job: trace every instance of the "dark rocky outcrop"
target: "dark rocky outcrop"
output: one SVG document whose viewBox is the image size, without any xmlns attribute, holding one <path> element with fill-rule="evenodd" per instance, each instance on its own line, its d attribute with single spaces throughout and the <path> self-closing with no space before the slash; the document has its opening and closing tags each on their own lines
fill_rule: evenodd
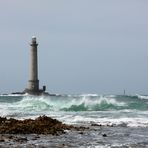
<svg viewBox="0 0 148 148">
<path fill-rule="evenodd" d="M 0 117 L 0 134 L 49 134 L 56 135 L 64 133 L 64 130 L 69 130 L 74 127 L 69 125 L 64 124 L 61 122 L 55 119 L 50 118 L 50 117 L 45 116 L 41 116 L 33 120 L 34 119 L 17 120 L 12 118 L 8 119 L 6 118 Z"/>
</svg>

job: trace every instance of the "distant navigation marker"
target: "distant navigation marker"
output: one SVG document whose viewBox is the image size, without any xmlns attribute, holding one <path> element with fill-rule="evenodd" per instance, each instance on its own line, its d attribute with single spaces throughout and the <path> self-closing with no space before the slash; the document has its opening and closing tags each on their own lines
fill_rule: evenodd
<svg viewBox="0 0 148 148">
<path fill-rule="evenodd" d="M 124 91 L 124 95 L 127 95 L 125 93 L 125 89 Z"/>
<path fill-rule="evenodd" d="M 30 52 L 30 56 L 29 71 L 29 79 L 27 89 L 26 87 L 25 92 L 31 94 L 35 95 L 39 95 L 45 92 L 46 88 L 46 86 L 43 86 L 43 89 L 39 89 L 38 71 L 38 59 L 37 48 L 38 44 L 36 40 L 36 37 L 34 36 L 33 35 L 32 40 L 30 45 L 31 47 Z"/>
</svg>

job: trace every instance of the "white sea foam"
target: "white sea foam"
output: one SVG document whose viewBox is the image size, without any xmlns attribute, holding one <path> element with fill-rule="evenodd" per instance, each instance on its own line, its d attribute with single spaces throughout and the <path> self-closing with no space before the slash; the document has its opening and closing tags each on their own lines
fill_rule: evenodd
<svg viewBox="0 0 148 148">
<path fill-rule="evenodd" d="M 95 110 L 105 104 L 111 104 L 117 106 L 123 106 L 127 105 L 123 102 L 119 102 L 112 98 L 109 99 L 104 97 L 90 98 L 85 96 L 77 98 L 73 97 L 63 98 L 65 99 L 60 98 L 56 98 L 43 96 L 37 97 L 26 95 L 28 96 L 24 96 L 22 100 L 15 102 L 11 103 L 7 103 L 5 102 L 1 103 L 1 108 L 2 108 L 11 112 L 18 110 L 22 112 L 36 112 L 55 111 L 59 111 L 67 109 L 71 109 L 69 108 L 74 107 L 77 109 L 78 106 L 78 110 L 76 111 L 79 111 L 79 106 L 83 105 L 88 111 L 93 111 L 95 108 Z M 81 107 L 80 110 L 81 112 Z M 7 111 L 6 112 L 7 114 Z"/>
<path fill-rule="evenodd" d="M 22 97 L 20 96 L 24 97 L 22 96 L 28 96 L 28 94 L 26 93 L 24 94 L 0 94 L 0 96 L 4 96 L 13 97 L 17 96 L 15 97 L 19 96 Z"/>
<path fill-rule="evenodd" d="M 138 95 L 137 93 L 137 97 L 141 99 L 148 99 L 148 96 L 144 95 Z"/>
<path fill-rule="evenodd" d="M 98 97 L 100 95 L 96 94 L 83 94 L 79 96 L 86 97 Z"/>
<path fill-rule="evenodd" d="M 113 117 L 113 119 L 108 117 L 106 118 L 93 118 L 85 116 L 85 117 L 83 116 L 77 115 L 72 118 L 67 117 L 69 118 L 66 119 L 65 117 L 64 121 L 62 118 L 58 118 L 62 121 L 68 124 L 77 124 L 88 125 L 94 123 L 99 125 L 108 126 L 120 126 L 135 127 L 148 127 L 148 117 L 147 119 L 145 118 L 131 118 L 133 117 L 126 118 L 122 118 L 116 119 L 118 118 L 114 119 Z"/>
<path fill-rule="evenodd" d="M 50 116 L 59 120 L 65 123 L 72 124 L 86 124 L 91 125 L 89 124 L 94 123 L 104 125 L 128 126 L 133 127 L 148 127 L 148 115 L 147 117 L 148 111 L 146 110 L 138 110 L 134 109 L 126 108 L 126 105 L 128 108 L 128 104 L 124 99 L 119 101 L 118 99 L 113 96 L 112 97 L 108 96 L 100 96 L 90 97 L 90 95 L 74 96 L 75 95 L 67 96 L 43 96 L 37 97 L 28 95 L 21 97 L 23 98 L 14 102 L 6 101 L 1 102 L 0 105 L 0 116 L 13 117 L 21 119 L 24 118 L 34 118 L 40 115 L 45 115 Z M 99 110 L 102 106 L 105 107 L 115 106 L 115 109 L 110 108 L 112 109 Z M 116 107 L 123 108 L 116 111 Z M 75 108 L 75 110 L 72 109 Z M 84 112 L 83 110 L 84 107 Z"/>
</svg>

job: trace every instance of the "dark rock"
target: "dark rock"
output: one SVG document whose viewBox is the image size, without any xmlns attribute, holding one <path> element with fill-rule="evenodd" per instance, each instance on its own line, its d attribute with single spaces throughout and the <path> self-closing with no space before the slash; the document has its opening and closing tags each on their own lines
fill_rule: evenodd
<svg viewBox="0 0 148 148">
<path fill-rule="evenodd" d="M 28 141 L 26 137 L 24 138 L 21 137 L 21 138 L 16 137 L 18 138 L 14 139 L 15 142 L 24 143 L 22 142 L 27 142 Z"/>
<path fill-rule="evenodd" d="M 91 126 L 103 126 L 100 124 L 92 123 Z"/>
<path fill-rule="evenodd" d="M 102 134 L 103 137 L 107 137 L 107 134 Z"/>
<path fill-rule="evenodd" d="M 48 134 L 57 135 L 65 133 L 64 130 L 70 130 L 70 129 L 75 127 L 64 124 L 61 122 L 55 119 L 49 118 L 51 117 L 44 116 L 40 116 L 34 120 L 30 119 L 21 120 L 17 120 L 12 118 L 8 119 L 0 117 L 0 134 Z"/>
<path fill-rule="evenodd" d="M 79 134 L 83 135 L 84 133 L 83 132 L 79 132 Z"/>
<path fill-rule="evenodd" d="M 5 140 L 4 139 L 0 139 L 0 142 L 5 142 Z"/>
<path fill-rule="evenodd" d="M 6 138 L 11 139 L 13 139 L 15 137 L 11 135 L 7 135 L 9 136 Z"/>
<path fill-rule="evenodd" d="M 78 127 L 71 127 L 74 129 L 78 131 L 83 131 L 89 129 L 89 127 L 85 127 L 82 126 Z"/>
</svg>

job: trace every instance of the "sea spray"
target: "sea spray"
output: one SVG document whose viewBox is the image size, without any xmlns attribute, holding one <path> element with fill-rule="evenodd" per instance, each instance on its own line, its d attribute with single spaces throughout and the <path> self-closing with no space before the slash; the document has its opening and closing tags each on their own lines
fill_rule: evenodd
<svg viewBox="0 0 148 148">
<path fill-rule="evenodd" d="M 70 96 L 72 97 L 66 96 L 62 97 L 52 96 L 42 96 L 38 97 L 30 96 L 24 96 L 21 101 L 13 105 L 17 107 L 21 107 L 24 109 L 31 109 L 37 111 L 47 110 L 50 111 L 92 111 L 107 110 L 121 108 L 126 107 L 126 103 L 119 101 L 118 101 L 114 98 L 108 98 L 101 96 L 92 97 L 90 96 Z"/>
<path fill-rule="evenodd" d="M 40 115 L 45 115 L 50 116 L 59 120 L 65 123 L 74 124 L 88 124 L 95 123 L 105 125 L 114 125 L 139 126 L 148 127 L 148 96 L 134 95 L 108 95 L 86 94 L 81 95 L 66 95 L 44 96 L 18 95 L 0 95 L 0 116 L 12 117 L 20 119 L 27 118 L 34 118 Z"/>
</svg>

